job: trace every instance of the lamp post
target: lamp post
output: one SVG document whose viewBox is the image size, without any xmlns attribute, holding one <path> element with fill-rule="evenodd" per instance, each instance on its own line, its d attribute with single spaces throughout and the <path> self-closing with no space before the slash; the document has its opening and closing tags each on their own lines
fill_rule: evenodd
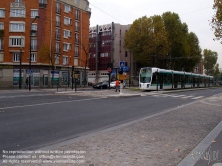
<svg viewBox="0 0 222 166">
<path fill-rule="evenodd" d="M 23 88 L 22 87 L 22 37 L 21 35 L 21 40 L 20 53 L 20 60 L 19 73 L 19 89 Z"/>
<path fill-rule="evenodd" d="M 36 19 L 41 18 L 39 16 L 35 16 L 35 17 L 32 21 L 30 25 L 30 51 L 29 64 L 29 91 L 31 91 L 31 36 L 32 28 L 32 24 Z"/>
</svg>

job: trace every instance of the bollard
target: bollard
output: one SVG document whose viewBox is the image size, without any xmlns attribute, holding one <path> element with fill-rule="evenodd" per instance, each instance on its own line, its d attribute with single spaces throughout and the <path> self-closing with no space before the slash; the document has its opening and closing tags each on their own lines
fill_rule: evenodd
<svg viewBox="0 0 222 166">
<path fill-rule="evenodd" d="M 120 83 L 120 94 L 123 94 L 123 83 Z"/>
</svg>

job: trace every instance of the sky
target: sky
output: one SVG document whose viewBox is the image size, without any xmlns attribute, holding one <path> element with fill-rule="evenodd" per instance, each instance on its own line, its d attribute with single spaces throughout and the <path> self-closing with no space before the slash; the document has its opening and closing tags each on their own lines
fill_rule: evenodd
<svg viewBox="0 0 222 166">
<path fill-rule="evenodd" d="M 161 15 L 165 12 L 170 11 L 178 14 L 182 23 L 186 23 L 188 26 L 189 32 L 194 32 L 197 36 L 199 40 L 200 46 L 202 50 L 207 49 L 214 51 L 218 53 L 218 58 L 219 68 L 222 68 L 222 44 L 220 44 L 220 41 L 214 41 L 214 33 L 210 25 L 210 21 L 215 12 L 212 8 L 213 6 L 213 0 L 88 0 L 90 4 L 89 6 L 91 9 L 90 27 L 98 25 L 110 24 L 111 22 L 118 23 L 123 25 L 132 24 L 134 20 L 145 16 L 149 17 L 155 15 Z"/>
</svg>

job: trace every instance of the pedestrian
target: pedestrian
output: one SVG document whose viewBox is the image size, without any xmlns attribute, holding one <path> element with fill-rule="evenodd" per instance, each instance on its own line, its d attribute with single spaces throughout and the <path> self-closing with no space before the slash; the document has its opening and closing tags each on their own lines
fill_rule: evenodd
<svg viewBox="0 0 222 166">
<path fill-rule="evenodd" d="M 26 88 L 28 88 L 28 76 L 26 79 Z"/>
<path fill-rule="evenodd" d="M 116 79 L 116 85 L 115 83 L 116 91 L 115 91 L 116 93 L 118 89 L 120 92 L 119 88 L 119 85 L 120 83 L 118 79 Z"/>
</svg>

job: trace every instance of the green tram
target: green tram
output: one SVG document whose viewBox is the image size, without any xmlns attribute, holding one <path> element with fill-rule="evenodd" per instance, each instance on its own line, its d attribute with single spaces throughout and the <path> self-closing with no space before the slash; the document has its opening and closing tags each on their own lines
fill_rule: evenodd
<svg viewBox="0 0 222 166">
<path fill-rule="evenodd" d="M 193 88 L 206 87 L 213 86 L 213 81 L 214 77 L 212 76 L 205 75 L 192 73 L 182 71 L 178 71 L 168 70 L 152 67 L 145 67 L 140 69 L 139 80 L 139 88 L 142 90 L 149 90 L 172 89 L 189 88 Z"/>
</svg>

